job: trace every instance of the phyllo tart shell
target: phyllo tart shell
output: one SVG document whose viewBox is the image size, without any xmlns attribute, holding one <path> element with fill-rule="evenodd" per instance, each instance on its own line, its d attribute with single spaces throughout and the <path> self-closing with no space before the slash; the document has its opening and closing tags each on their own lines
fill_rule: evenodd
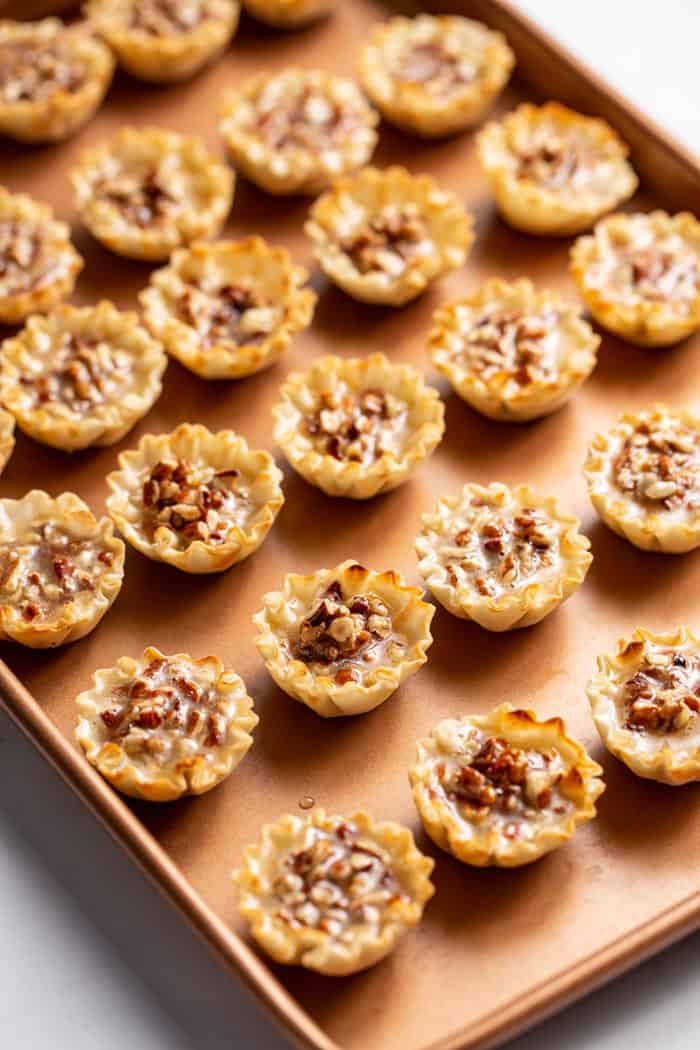
<svg viewBox="0 0 700 1050">
<path fill-rule="evenodd" d="M 370 711 L 388 699 L 405 679 L 417 671 L 426 662 L 426 651 L 432 643 L 430 625 L 434 611 L 419 588 L 408 586 L 399 572 L 374 572 L 349 559 L 336 567 L 307 574 L 286 574 L 281 591 L 268 593 L 263 598 L 263 608 L 253 618 L 259 632 L 255 642 L 272 678 L 283 691 L 324 717 L 356 715 Z"/>
<path fill-rule="evenodd" d="M 42 490 L 32 490 L 20 499 L 0 499 L 0 636 L 32 648 L 55 647 L 81 638 L 94 629 L 115 600 L 121 588 L 124 571 L 124 544 L 114 534 L 112 522 L 106 516 L 97 520 L 86 504 L 74 493 L 66 492 L 54 498 Z"/>
<path fill-rule="evenodd" d="M 152 273 L 148 288 L 139 294 L 147 326 L 169 353 L 196 374 L 209 379 L 232 379 L 250 375 L 275 363 L 289 346 L 294 336 L 310 324 L 317 297 L 311 288 L 303 287 L 308 278 L 307 270 L 293 263 L 287 249 L 271 247 L 261 237 L 253 236 L 239 242 L 223 241 L 196 244 L 174 252 L 168 265 Z"/>
<path fill-rule="evenodd" d="M 474 20 L 458 16 L 421 13 L 416 18 L 396 17 L 375 26 L 360 53 L 359 72 L 364 89 L 387 121 L 411 133 L 427 138 L 444 136 L 466 129 L 478 122 L 500 93 L 510 77 L 515 61 L 513 53 L 503 35 Z"/>
<path fill-rule="evenodd" d="M 587 693 L 596 727 L 606 748 L 639 776 L 672 785 L 680 785 L 700 779 L 700 640 L 685 626 L 674 632 L 659 634 L 637 627 L 629 639 L 622 639 L 614 653 L 599 655 L 596 672 L 589 679 Z"/>
<path fill-rule="evenodd" d="M 604 790 L 601 767 L 589 757 L 584 747 L 568 735 L 563 721 L 556 717 L 541 722 L 533 710 L 517 710 L 505 702 L 486 715 L 463 716 L 440 721 L 428 736 L 417 743 L 417 760 L 409 772 L 414 799 L 426 832 L 437 845 L 465 863 L 479 867 L 490 866 L 514 867 L 532 862 L 570 840 L 579 825 L 596 817 L 595 801 Z"/>
<path fill-rule="evenodd" d="M 20 141 L 30 143 L 49 142 L 64 139 L 74 133 L 92 117 L 100 105 L 111 83 L 115 63 L 109 48 L 91 33 L 89 25 L 79 23 L 69 27 L 56 18 L 46 18 L 39 21 L 18 22 L 0 19 L 0 52 L 4 69 L 0 91 L 0 133 Z"/>
<path fill-rule="evenodd" d="M 439 309 L 435 315 L 429 341 L 429 353 L 434 366 L 446 375 L 455 391 L 473 408 L 490 418 L 507 421 L 527 421 L 554 412 L 569 399 L 595 368 L 600 338 L 581 317 L 581 311 L 553 290 L 537 290 L 527 278 L 521 278 L 510 284 L 499 278 L 492 278 L 473 294 Z"/>
<path fill-rule="evenodd" d="M 290 374 L 281 389 L 281 400 L 273 409 L 275 439 L 290 463 L 303 478 L 329 495 L 365 499 L 390 491 L 405 481 L 416 466 L 434 451 L 444 434 L 444 407 L 436 390 L 426 385 L 420 373 L 407 364 L 391 364 L 383 354 L 376 353 L 364 358 L 345 359 L 331 355 L 318 358 L 307 372 Z"/>
<path fill-rule="evenodd" d="M 53 209 L 48 205 L 37 201 L 25 194 L 12 194 L 0 185 L 0 323 L 11 325 L 22 323 L 31 313 L 46 313 L 72 293 L 76 279 L 84 264 L 83 260 L 71 243 L 68 225 L 55 219 Z"/>
<path fill-rule="evenodd" d="M 275 28 L 286 29 L 294 29 L 310 23 L 321 18 L 333 10 L 337 0 L 243 0 L 243 5 L 246 11 L 259 21 Z"/>
<path fill-rule="evenodd" d="M 14 449 L 15 443 L 15 420 L 13 415 L 5 410 L 0 408 L 0 472 L 1 474 L 7 464 Z"/>
<path fill-rule="evenodd" d="M 115 53 L 122 68 L 140 80 L 159 83 L 180 81 L 192 75 L 225 49 L 237 29 L 240 13 L 240 3 L 235 0 L 115 0 L 89 0 L 84 9 L 84 13 Z"/>
<path fill-rule="evenodd" d="M 25 433 L 44 444 L 67 451 L 73 451 L 95 445 L 110 445 L 121 439 L 150 409 L 160 394 L 167 358 L 162 348 L 141 325 L 135 312 L 121 312 L 108 300 L 95 306 L 78 308 L 63 303 L 46 316 L 32 315 L 18 335 L 3 342 L 0 364 L 0 398 Z"/>
<path fill-rule="evenodd" d="M 581 295 L 595 320 L 605 328 L 633 343 L 645 346 L 666 346 L 685 338 L 700 326 L 700 223 L 689 211 L 672 215 L 658 210 L 650 213 L 620 214 L 611 215 L 597 224 L 592 235 L 578 239 L 571 250 L 571 270 Z"/>
<path fill-rule="evenodd" d="M 164 562 L 190 574 L 221 572 L 255 552 L 265 539 L 284 501 L 280 484 L 282 475 L 268 452 L 249 449 L 246 439 L 230 430 L 213 433 L 203 426 L 183 423 L 170 434 L 144 434 L 137 448 L 119 453 L 119 469 L 106 477 L 111 491 L 106 507 L 119 530 L 130 545 L 152 560 Z"/>
<path fill-rule="evenodd" d="M 256 942 L 278 963 L 300 965 L 326 975 L 344 976 L 371 967 L 392 952 L 407 929 L 419 923 L 425 905 L 435 891 L 429 877 L 435 863 L 416 848 L 411 831 L 393 822 L 379 822 L 363 811 L 345 817 L 328 815 L 320 808 L 305 817 L 287 814 L 262 828 L 260 840 L 245 849 L 241 868 L 232 874 L 239 894 L 239 908 Z"/>
<path fill-rule="evenodd" d="M 369 161 L 377 142 L 377 116 L 354 81 L 316 69 L 287 68 L 279 72 L 257 74 L 226 95 L 221 109 L 220 130 L 237 169 L 264 191 L 277 195 L 299 194 L 316 195 L 339 176 L 355 170 Z"/>
<path fill-rule="evenodd" d="M 75 736 L 90 762 L 113 787 L 128 795 L 157 803 L 207 792 L 229 776 L 253 744 L 251 733 L 259 721 L 241 678 L 234 672 L 225 669 L 216 655 L 197 660 L 184 653 L 168 656 L 149 645 L 138 659 L 121 656 L 113 667 L 95 671 L 92 686 L 75 698 L 79 713 Z"/>
<path fill-rule="evenodd" d="M 608 433 L 594 435 L 583 469 L 592 503 L 607 526 L 639 548 L 670 553 L 684 553 L 700 545 L 700 418 L 685 410 L 673 411 L 658 403 L 654 408 L 637 413 L 624 412 Z"/>
<path fill-rule="evenodd" d="M 195 137 L 151 127 L 137 128 L 127 126 L 120 129 L 113 138 L 83 151 L 72 175 L 76 206 L 82 222 L 94 237 L 113 252 L 126 257 L 154 261 L 166 260 L 175 249 L 218 233 L 226 220 L 233 199 L 234 175 L 229 168 L 210 153 L 202 141 Z"/>
<path fill-rule="evenodd" d="M 633 194 L 639 181 L 627 159 L 628 147 L 603 119 L 584 116 L 555 102 L 548 102 L 540 107 L 525 102 L 501 121 L 488 124 L 477 138 L 479 159 L 502 216 L 513 227 L 533 234 L 567 236 L 589 229 L 596 220 Z"/>
<path fill-rule="evenodd" d="M 464 264 L 473 239 L 473 219 L 454 194 L 440 188 L 430 175 L 412 175 L 404 167 L 394 166 L 386 169 L 364 168 L 355 175 L 342 178 L 312 206 L 305 230 L 311 240 L 315 257 L 326 276 L 353 298 L 374 304 L 400 306 L 419 296 L 431 282 Z"/>
<path fill-rule="evenodd" d="M 527 484 L 511 489 L 498 482 L 488 485 L 466 484 L 459 496 L 439 499 L 435 510 L 423 516 L 421 530 L 416 540 L 419 572 L 435 598 L 455 616 L 474 621 L 488 630 L 499 631 L 530 626 L 539 622 L 575 592 L 582 583 L 592 560 L 589 540 L 578 531 L 580 523 L 576 517 L 562 512 L 555 498 L 539 496 Z"/>
</svg>

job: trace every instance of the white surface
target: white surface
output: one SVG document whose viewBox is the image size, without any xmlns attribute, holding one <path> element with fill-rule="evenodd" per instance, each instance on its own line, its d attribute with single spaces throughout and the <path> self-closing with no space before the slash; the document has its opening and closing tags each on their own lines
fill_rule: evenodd
<svg viewBox="0 0 700 1050">
<path fill-rule="evenodd" d="M 0 715 L 0 1046 L 6 1050 L 283 1050 L 287 1045 L 209 957 L 207 953 L 13 727 Z M 522 0 L 521 5 L 629 96 L 700 153 L 700 64 L 696 53 L 700 35 L 699 0 L 666 0 L 662 5 L 632 0 Z M 626 1050 L 639 1046 L 667 1050 L 698 1050 L 700 1019 L 700 977 L 694 965 L 700 951 L 700 936 L 694 936 L 514 1043 L 507 1050 Z"/>
</svg>

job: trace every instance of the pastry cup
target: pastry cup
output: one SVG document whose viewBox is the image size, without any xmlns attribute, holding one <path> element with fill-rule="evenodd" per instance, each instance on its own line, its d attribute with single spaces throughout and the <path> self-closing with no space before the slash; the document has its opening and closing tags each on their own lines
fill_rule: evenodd
<svg viewBox="0 0 700 1050">
<path fill-rule="evenodd" d="M 217 656 L 210 656 L 196 660 L 184 653 L 166 657 L 156 648 L 149 645 L 138 659 L 123 656 L 110 668 L 95 671 L 92 686 L 75 698 L 79 714 L 75 735 L 88 760 L 111 785 L 126 795 L 155 802 L 165 802 L 209 791 L 227 778 L 243 759 L 253 743 L 251 733 L 259 721 L 242 679 L 235 672 L 226 670 Z"/>
<path fill-rule="evenodd" d="M 597 223 L 592 236 L 579 238 L 571 249 L 571 271 L 580 293 L 594 319 L 605 328 L 633 343 L 644 346 L 668 346 L 686 337 L 700 326 L 700 222 L 687 211 L 671 216 L 659 210 L 646 214 L 615 214 Z M 645 289 L 644 284 L 652 276 L 651 284 Z"/>
<path fill-rule="evenodd" d="M 248 557 L 259 548 L 273 524 L 284 500 L 280 484 L 282 475 L 268 452 L 250 449 L 244 438 L 230 430 L 213 433 L 203 426 L 182 423 L 170 434 L 144 434 L 136 449 L 119 453 L 119 470 L 108 475 L 107 480 L 111 493 L 107 501 L 108 512 L 119 530 L 130 545 L 152 560 L 167 563 L 185 572 L 196 574 L 219 572 Z M 173 512 L 184 518 L 183 528 L 189 521 L 207 523 L 200 539 L 195 532 L 185 532 L 156 517 L 160 495 L 152 487 L 152 471 L 158 472 L 164 463 L 176 469 L 181 463 L 197 476 L 207 474 L 198 481 L 185 480 L 177 492 L 163 494 L 163 507 L 173 506 Z M 225 483 L 221 491 L 234 493 L 233 507 L 221 509 L 219 524 L 210 524 L 209 501 L 200 498 L 199 488 L 216 489 L 216 477 L 230 479 L 231 489 Z M 154 509 L 150 525 L 146 502 Z"/>
<path fill-rule="evenodd" d="M 152 32 L 142 26 L 132 24 L 133 16 L 141 4 L 141 0 L 89 0 L 84 9 L 84 13 L 117 56 L 120 66 L 135 77 L 148 82 L 176 82 L 190 77 L 227 47 L 237 29 L 240 13 L 240 3 L 236 0 L 200 0 L 196 7 L 204 16 L 190 27 L 174 25 L 162 32 Z"/>
<path fill-rule="evenodd" d="M 274 823 L 263 826 L 259 841 L 245 849 L 241 868 L 232 874 L 239 896 L 240 911 L 257 943 L 278 963 L 297 964 L 326 975 L 343 976 L 371 967 L 392 952 L 401 936 L 420 921 L 424 907 L 435 891 L 429 877 L 435 863 L 416 848 L 411 831 L 395 823 L 375 821 L 368 813 L 358 812 L 347 818 L 328 815 L 320 808 L 306 816 L 284 815 Z M 318 881 L 319 889 L 331 887 L 336 903 L 329 905 L 313 886 Z M 295 859 L 304 853 L 303 877 L 289 878 L 296 874 Z M 361 857 L 361 871 L 351 866 L 354 857 Z M 326 864 L 337 859 L 340 863 L 330 871 Z M 318 904 L 314 905 L 307 893 L 313 892 Z M 358 904 L 365 897 L 367 905 Z"/>
<path fill-rule="evenodd" d="M 336 0 L 243 0 L 244 9 L 257 20 L 275 28 L 292 29 L 308 24 L 325 16 L 335 7 Z"/>
<path fill-rule="evenodd" d="M 264 594 L 263 607 L 252 619 L 258 630 L 256 645 L 272 678 L 282 690 L 323 717 L 330 717 L 362 714 L 374 709 L 390 697 L 407 677 L 415 673 L 427 660 L 426 652 L 432 643 L 430 627 L 435 608 L 423 600 L 423 591 L 407 585 L 399 572 L 373 572 L 349 559 L 333 569 L 323 569 L 307 575 L 286 574 L 281 591 Z M 349 608 L 355 599 L 369 595 L 377 598 L 386 607 L 391 626 L 373 658 L 371 651 L 374 641 L 347 654 L 340 647 L 340 655 L 334 660 L 299 659 L 300 631 L 306 619 L 315 611 L 330 589 L 334 602 Z M 348 611 L 342 610 L 336 617 L 346 620 Z"/>
<path fill-rule="evenodd" d="M 633 194 L 639 181 L 627 159 L 628 147 L 603 119 L 584 116 L 555 102 L 547 102 L 541 108 L 525 102 L 499 122 L 491 122 L 477 137 L 477 149 L 480 161 L 502 217 L 514 228 L 533 234 L 563 236 L 579 233 L 591 227 L 596 220 Z M 522 170 L 524 160 L 529 164 L 543 165 L 543 178 Z"/>
<path fill-rule="evenodd" d="M 674 553 L 684 553 L 700 545 L 700 480 L 696 463 L 700 454 L 700 418 L 684 410 L 673 412 L 660 403 L 653 408 L 637 413 L 623 413 L 608 434 L 595 434 L 589 448 L 584 468 L 590 499 L 601 518 L 610 529 L 641 549 Z M 682 503 L 672 497 L 672 506 L 662 494 L 666 489 L 651 488 L 652 496 L 641 495 L 635 487 L 626 491 L 620 488 L 615 476 L 617 464 L 624 463 L 625 450 L 637 440 L 637 434 L 656 435 L 648 451 L 652 461 L 645 472 L 656 476 L 638 479 L 639 485 L 654 486 L 666 484 L 674 473 L 687 478 L 688 484 L 673 485 L 674 491 L 686 494 Z M 685 449 L 675 448 L 674 436 L 679 438 Z M 668 464 L 669 452 L 673 460 Z"/>
<path fill-rule="evenodd" d="M 12 194 L 0 185 L 0 323 L 11 325 L 19 324 L 33 313 L 46 313 L 72 293 L 76 279 L 85 263 L 71 243 L 69 226 L 56 220 L 52 208 L 24 194 Z"/>
<path fill-rule="evenodd" d="M 15 419 L 10 413 L 0 408 L 0 472 L 1 474 L 7 464 L 14 449 L 15 443 L 14 431 L 15 429 Z"/>
<path fill-rule="evenodd" d="M 428 836 L 439 846 L 464 863 L 480 867 L 490 866 L 513 867 L 531 863 L 570 840 L 579 825 L 596 817 L 595 802 L 605 788 L 601 767 L 591 759 L 582 745 L 570 737 L 561 718 L 539 721 L 533 709 L 517 710 L 505 702 L 486 714 L 442 720 L 417 746 L 417 760 L 408 773 L 415 803 Z M 494 815 L 494 803 L 483 805 L 479 792 L 484 788 L 497 794 L 499 786 L 508 795 L 508 776 L 503 786 L 499 778 L 504 766 L 496 767 L 496 779 L 488 775 L 488 760 L 483 764 L 476 758 L 489 740 L 517 751 L 513 757 L 528 769 L 524 784 L 515 786 L 516 804 L 512 810 L 503 809 Z M 463 768 L 475 771 L 477 777 L 459 778 L 465 796 L 455 795 L 443 778 L 451 768 L 458 776 Z M 550 757 L 537 760 L 532 752 Z M 479 768 L 474 770 L 473 760 L 477 759 Z"/>
<path fill-rule="evenodd" d="M 527 278 L 521 278 L 510 284 L 498 278 L 491 278 L 478 291 L 454 303 L 440 308 L 435 315 L 429 342 L 430 357 L 435 367 L 446 376 L 457 394 L 476 410 L 493 419 L 520 422 L 542 417 L 560 408 L 589 376 L 595 367 L 600 338 L 582 318 L 580 311 L 554 290 L 537 290 Z"/>
<path fill-rule="evenodd" d="M 8 99 L 7 89 L 0 92 L 0 134 L 28 143 L 47 142 L 65 139 L 90 120 L 100 105 L 110 85 L 114 70 L 114 58 L 104 43 L 92 35 L 85 23 L 66 27 L 58 18 L 46 18 L 36 22 L 18 22 L 0 19 L 0 48 L 25 50 L 28 70 L 36 69 L 40 56 L 56 56 L 61 63 L 75 66 L 80 72 L 80 82 L 75 88 L 57 83 L 53 91 L 38 97 L 23 98 L 24 90 L 14 91 Z"/>
<path fill-rule="evenodd" d="M 353 298 L 374 304 L 400 306 L 419 296 L 432 281 L 464 264 L 473 239 L 473 219 L 453 194 L 440 188 L 430 175 L 411 175 L 405 168 L 395 166 L 383 170 L 365 168 L 355 175 L 339 179 L 330 190 L 315 202 L 304 228 L 312 243 L 314 254 L 326 276 Z M 384 253 L 383 267 L 361 271 L 351 255 L 379 228 L 382 236 L 387 228 L 402 230 L 407 224 L 412 237 L 395 240 L 396 245 L 406 244 L 407 257 L 391 249 Z"/>
<path fill-rule="evenodd" d="M 439 498 L 435 511 L 422 516 L 422 528 L 416 540 L 419 571 L 431 593 L 453 615 L 472 621 L 491 631 L 501 631 L 530 626 L 539 622 L 574 593 L 583 582 L 592 560 L 589 540 L 578 531 L 580 523 L 576 517 L 562 512 L 555 497 L 540 497 L 527 484 L 511 489 L 498 482 L 488 485 L 466 484 L 459 496 Z M 487 529 L 487 539 L 475 533 L 476 528 Z M 502 548 L 497 549 L 499 531 L 504 533 Z M 508 559 L 514 551 L 516 566 L 509 565 Z M 528 571 L 527 558 L 534 562 Z"/>
<path fill-rule="evenodd" d="M 665 634 L 656 634 L 643 628 L 636 628 L 630 639 L 620 639 L 616 653 L 599 655 L 596 670 L 587 683 L 587 693 L 596 727 L 606 748 L 638 776 L 671 785 L 682 785 L 700 779 L 700 702 L 697 691 L 700 680 L 700 640 L 685 626 Z M 644 717 L 659 718 L 659 725 L 650 729 L 641 723 L 629 725 L 625 687 L 639 679 L 644 694 L 652 693 L 644 702 Z M 686 665 L 679 673 L 687 677 L 663 690 L 664 696 L 658 697 L 657 683 L 663 685 L 661 680 L 654 681 L 660 661 L 674 662 L 679 656 Z M 644 670 L 652 670 L 651 679 L 644 675 Z M 670 715 L 670 725 L 663 720 Z M 667 705 L 670 698 L 674 707 Z"/>
<path fill-rule="evenodd" d="M 392 363 L 382 354 L 376 353 L 364 358 L 345 359 L 331 355 L 316 359 L 307 373 L 291 373 L 280 390 L 281 400 L 273 409 L 275 440 L 292 466 L 304 479 L 329 495 L 358 499 L 366 499 L 391 490 L 403 483 L 418 464 L 429 456 L 439 444 L 444 432 L 444 407 L 436 390 L 424 384 L 422 376 L 409 365 Z M 370 460 L 338 457 L 316 447 L 312 435 L 306 432 L 308 420 L 321 415 L 323 403 L 334 397 L 351 399 L 351 414 L 342 416 L 346 421 L 356 412 L 365 425 L 374 417 L 378 445 L 385 433 L 387 445 L 376 448 Z M 358 407 L 358 399 L 369 393 L 390 396 L 397 405 L 396 430 L 390 429 L 391 419 L 384 421 L 378 414 L 371 418 Z"/>
<path fill-rule="evenodd" d="M 510 77 L 515 61 L 514 55 L 503 35 L 474 20 L 454 15 L 434 15 L 423 13 L 414 18 L 396 17 L 374 26 L 368 41 L 360 52 L 359 77 L 366 93 L 388 122 L 406 131 L 425 138 L 441 137 L 461 131 L 477 123 L 499 95 Z M 441 85 L 441 55 L 454 72 L 455 84 Z"/>
<path fill-rule="evenodd" d="M 232 379 L 251 375 L 275 363 L 289 346 L 295 334 L 310 324 L 317 297 L 311 289 L 302 287 L 308 278 L 307 270 L 294 264 L 286 249 L 270 247 L 261 237 L 254 236 L 240 242 L 220 241 L 212 244 L 200 243 L 174 253 L 167 267 L 152 273 L 148 287 L 139 296 L 146 323 L 168 352 L 190 370 L 207 379 Z M 209 302 L 227 303 L 222 295 L 232 289 L 242 291 L 253 305 L 239 312 L 237 320 L 240 336 L 212 335 L 213 322 L 206 303 L 202 303 L 202 320 L 198 327 L 196 312 L 198 294 Z M 191 305 L 185 313 L 182 304 L 183 296 Z M 245 315 L 251 319 L 247 335 Z"/>
<path fill-rule="evenodd" d="M 78 640 L 94 629 L 117 597 L 123 581 L 125 548 L 121 540 L 115 537 L 112 523 L 106 516 L 97 520 L 87 505 L 74 493 L 66 492 L 54 498 L 42 490 L 30 490 L 22 499 L 0 499 L 0 638 L 17 642 L 31 648 L 49 648 Z M 84 586 L 74 583 L 79 573 L 91 581 Z M 76 551 L 69 549 L 64 537 L 80 545 Z M 40 583 L 28 581 L 27 574 L 39 576 Z M 49 531 L 48 540 L 42 535 L 47 526 Z M 45 554 L 37 553 L 43 542 Z M 58 538 L 52 543 L 54 532 Z"/>
<path fill-rule="evenodd" d="M 142 128 L 122 127 L 111 140 L 85 150 L 72 174 L 76 205 L 82 222 L 96 239 L 113 252 L 131 258 L 155 261 L 166 260 L 175 249 L 218 233 L 226 220 L 233 199 L 234 175 L 227 166 L 216 159 L 199 139 L 151 127 Z M 150 220 L 137 222 L 118 204 L 137 206 L 145 184 L 148 188 L 150 204 L 146 210 Z M 166 210 L 160 222 L 151 221 L 160 200 Z"/>
<path fill-rule="evenodd" d="M 41 443 L 67 451 L 113 444 L 122 438 L 151 408 L 161 393 L 161 380 L 168 360 L 161 347 L 140 324 L 136 313 L 119 311 L 110 301 L 102 301 L 97 306 L 79 308 L 62 304 L 46 316 L 32 315 L 18 335 L 3 342 L 0 366 L 0 398 L 25 433 Z M 63 359 L 61 341 L 66 338 L 85 342 Z M 45 385 L 54 380 L 56 384 L 53 392 L 46 393 Z M 114 381 L 111 388 L 95 386 L 95 374 L 102 385 Z M 72 396 L 67 399 L 63 383 L 68 385 Z M 121 368 L 125 374 L 122 379 L 114 378 Z M 77 374 L 71 372 L 79 363 L 82 370 Z"/>
<path fill-rule="evenodd" d="M 219 129 L 237 169 L 264 191 L 276 195 L 304 194 L 316 195 L 340 175 L 356 170 L 369 160 L 377 143 L 377 116 L 354 81 L 321 70 L 288 68 L 279 72 L 257 74 L 226 95 L 223 101 Z M 290 131 L 290 120 L 301 126 L 301 135 Z"/>
</svg>

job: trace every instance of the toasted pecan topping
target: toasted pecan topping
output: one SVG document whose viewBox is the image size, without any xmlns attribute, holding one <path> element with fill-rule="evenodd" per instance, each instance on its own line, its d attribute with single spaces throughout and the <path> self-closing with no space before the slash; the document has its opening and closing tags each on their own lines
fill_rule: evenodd
<svg viewBox="0 0 700 1050">
<path fill-rule="evenodd" d="M 410 261 L 431 251 L 433 247 L 431 235 L 417 205 L 408 203 L 401 205 L 389 203 L 368 218 L 366 222 L 340 243 L 341 250 L 348 256 L 359 273 L 383 272 L 392 277 L 397 277 L 403 272 Z"/>
<path fill-rule="evenodd" d="M 673 649 L 661 650 L 648 647 L 640 664 L 632 677 L 625 682 L 623 689 L 623 702 L 625 713 L 625 727 L 632 730 L 654 733 L 672 733 L 686 728 L 695 723 L 700 712 L 700 659 L 696 656 Z"/>
<path fill-rule="evenodd" d="M 279 84 L 273 79 L 255 101 L 254 130 L 269 148 L 277 150 L 300 149 L 320 154 L 329 149 L 350 135 L 358 125 L 358 117 L 354 107 L 344 105 L 330 96 L 322 88 L 303 83 L 288 84 L 282 96 L 279 90 Z"/>
<path fill-rule="evenodd" d="M 83 415 L 91 413 L 97 406 L 116 400 L 133 378 L 134 362 L 133 356 L 110 342 L 79 332 L 63 332 L 50 353 L 40 360 L 43 369 L 24 373 L 20 380 L 24 389 L 31 393 L 34 408 L 64 405 L 76 413 Z"/>
<path fill-rule="evenodd" d="M 427 42 L 414 44 L 404 51 L 393 70 L 393 74 L 396 79 L 403 82 L 420 84 L 423 89 L 436 96 L 452 94 L 475 80 L 479 73 L 479 68 L 472 59 L 463 57 L 458 51 L 450 50 L 446 44 L 438 40 L 432 40 Z"/>
<path fill-rule="evenodd" d="M 204 347 L 224 344 L 249 345 L 263 341 L 282 320 L 283 310 L 265 303 L 253 289 L 230 284 L 214 287 L 189 282 L 178 299 L 178 309 L 182 320 L 196 330 Z"/>
<path fill-rule="evenodd" d="M 8 41 L 0 45 L 0 99 L 7 104 L 30 101 L 44 101 L 59 91 L 74 93 L 83 86 L 87 73 L 86 66 L 76 55 L 73 49 L 61 42 Z"/>
<path fill-rule="evenodd" d="M 407 412 L 405 403 L 393 395 L 380 389 L 369 388 L 357 394 L 342 385 L 335 390 L 321 392 L 316 412 L 306 416 L 303 422 L 303 430 L 317 449 L 339 460 L 360 462 L 368 465 L 389 451 L 398 452 Z"/>
<path fill-rule="evenodd" d="M 587 181 L 593 171 L 602 158 L 589 136 L 577 129 L 563 130 L 544 124 L 533 129 L 528 136 L 514 146 L 517 159 L 517 178 L 529 180 L 553 192 Z"/>
<path fill-rule="evenodd" d="M 612 465 L 612 479 L 616 487 L 625 494 L 641 502 L 661 505 L 667 511 L 681 508 L 694 509 L 700 506 L 699 451 L 698 435 L 692 428 L 679 421 L 669 419 L 656 421 L 642 420 L 624 442 Z"/>
<path fill-rule="evenodd" d="M 506 376 L 511 377 L 521 386 L 552 379 L 558 371 L 556 328 L 559 318 L 558 312 L 552 308 L 530 313 L 502 307 L 495 303 L 485 308 L 463 328 L 463 342 L 455 356 L 463 365 L 486 381 Z"/>
<path fill-rule="evenodd" d="M 181 211 L 184 204 L 183 191 L 175 179 L 176 171 L 169 177 L 163 172 L 163 165 L 153 164 L 141 170 L 125 169 L 116 174 L 104 174 L 94 185 L 95 196 L 116 208 L 127 223 L 144 228 L 166 222 Z"/>
<path fill-rule="evenodd" d="M 49 283 L 54 275 L 57 268 L 56 262 L 44 257 L 45 239 L 41 226 L 33 221 L 13 219 L 0 222 L 0 285 L 8 295 L 36 289 Z"/>
<path fill-rule="evenodd" d="M 650 302 L 684 304 L 695 300 L 700 292 L 700 255 L 697 249 L 676 232 L 659 233 L 646 224 L 637 223 L 625 228 L 620 226 L 610 231 L 604 252 L 595 266 L 592 276 L 593 283 L 606 285 L 616 294 L 625 298 L 640 299 Z"/>
<path fill-rule="evenodd" d="M 208 6 L 205 0 L 134 0 L 130 14 L 129 27 L 156 36 L 164 36 L 185 34 L 195 28 L 209 16 Z"/>
<path fill-rule="evenodd" d="M 174 534 L 179 544 L 186 546 L 197 540 L 210 544 L 225 543 L 233 524 L 241 524 L 249 509 L 249 494 L 238 470 L 234 468 L 216 469 L 207 465 L 195 466 L 182 459 L 158 461 L 144 478 L 142 489 L 142 501 L 145 525 L 153 533 L 162 527 Z"/>
</svg>

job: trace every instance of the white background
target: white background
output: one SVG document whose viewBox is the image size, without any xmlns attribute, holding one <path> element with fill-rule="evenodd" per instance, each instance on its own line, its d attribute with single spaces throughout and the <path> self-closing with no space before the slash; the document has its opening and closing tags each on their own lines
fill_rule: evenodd
<svg viewBox="0 0 700 1050">
<path fill-rule="evenodd" d="M 0 1046 L 5 1050 L 218 1050 L 282 1050 L 288 1046 L 220 970 L 195 939 L 13 727 L 0 714 Z M 521 0 L 521 5 L 638 104 L 700 154 L 700 3 L 696 0 L 581 0 Z M 670 1050 L 696 1050 L 700 1042 L 700 975 L 694 965 L 700 951 L 700 936 L 694 936 L 514 1043 L 507 1050 L 626 1050 L 640 1046 Z"/>
</svg>

